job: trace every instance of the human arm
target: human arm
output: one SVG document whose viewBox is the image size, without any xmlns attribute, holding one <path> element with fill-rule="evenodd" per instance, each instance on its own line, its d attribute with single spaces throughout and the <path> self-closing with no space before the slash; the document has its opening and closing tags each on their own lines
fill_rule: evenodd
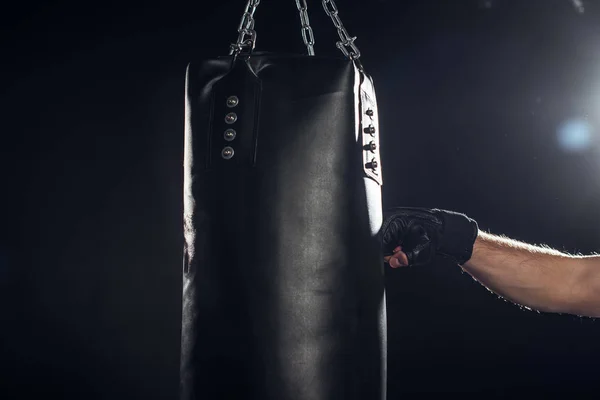
<svg viewBox="0 0 600 400">
<path fill-rule="evenodd" d="M 537 310 L 547 312 L 565 313 L 595 317 L 600 317 L 600 256 L 574 256 L 546 247 L 533 245 L 479 231 L 478 236 L 474 244 L 472 257 L 462 265 L 463 269 L 479 282 L 495 293 L 515 303 Z"/>
<path fill-rule="evenodd" d="M 436 255 L 441 255 L 452 258 L 476 280 L 493 292 L 511 301 L 529 308 L 547 312 L 568 313 L 595 317 L 600 316 L 600 256 L 573 256 L 541 246 L 535 246 L 480 231 L 476 223 L 466 216 L 441 210 L 411 209 L 403 208 L 391 213 L 392 217 L 388 216 L 384 225 L 384 243 L 385 259 L 393 267 L 430 263 Z"/>
</svg>

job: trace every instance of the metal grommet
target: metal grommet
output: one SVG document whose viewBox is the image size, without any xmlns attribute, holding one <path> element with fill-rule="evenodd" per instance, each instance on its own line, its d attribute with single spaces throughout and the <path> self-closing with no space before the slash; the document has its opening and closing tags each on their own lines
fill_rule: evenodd
<svg viewBox="0 0 600 400">
<path fill-rule="evenodd" d="M 237 120 L 237 114 L 235 113 L 228 113 L 225 118 L 225 122 L 228 124 L 232 124 L 236 122 Z"/>
<path fill-rule="evenodd" d="M 375 170 L 378 168 L 378 163 L 376 159 L 373 159 L 372 161 L 366 164 L 366 167 L 370 169 Z"/>
<path fill-rule="evenodd" d="M 373 141 L 371 141 L 368 145 L 368 149 L 373 152 L 375 152 L 377 149 L 377 144 Z"/>
<path fill-rule="evenodd" d="M 366 111 L 366 115 L 370 117 L 373 117 L 374 113 L 375 112 L 371 109 L 369 109 Z"/>
<path fill-rule="evenodd" d="M 231 159 L 234 155 L 234 151 L 233 148 L 229 147 L 225 147 L 222 151 L 222 158 L 226 160 L 227 160 Z"/>
<path fill-rule="evenodd" d="M 230 96 L 227 100 L 226 105 L 231 108 L 235 107 L 239 104 L 239 100 L 237 96 Z"/>
<path fill-rule="evenodd" d="M 370 126 L 364 129 L 364 133 L 365 133 L 369 134 L 374 135 L 376 131 L 376 128 L 374 126 L 370 125 Z"/>
<path fill-rule="evenodd" d="M 235 130 L 233 129 L 227 129 L 224 133 L 224 138 L 225 140 L 230 142 L 234 140 L 235 139 L 237 134 Z"/>
</svg>

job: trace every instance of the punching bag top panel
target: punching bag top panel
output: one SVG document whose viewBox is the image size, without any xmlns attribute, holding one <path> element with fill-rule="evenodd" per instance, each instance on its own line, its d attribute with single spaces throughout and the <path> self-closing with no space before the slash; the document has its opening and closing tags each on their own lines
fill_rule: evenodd
<svg viewBox="0 0 600 400">
<path fill-rule="evenodd" d="M 340 90 L 340 79 L 349 78 L 354 79 L 354 63 L 341 58 L 316 57 L 310 57 L 299 55 L 292 55 L 286 56 L 279 54 L 256 54 L 243 60 L 240 56 L 234 63 L 232 57 L 220 57 L 200 62 L 189 63 L 188 70 L 198 82 L 197 86 L 206 89 L 210 80 L 219 80 L 225 77 L 232 70 L 238 68 L 240 63 L 245 63 L 252 74 L 262 81 L 272 81 L 283 87 L 282 82 L 291 87 L 290 92 L 296 93 L 298 89 L 310 92 L 312 88 L 318 91 Z M 317 81 L 319 85 L 315 85 Z"/>
</svg>

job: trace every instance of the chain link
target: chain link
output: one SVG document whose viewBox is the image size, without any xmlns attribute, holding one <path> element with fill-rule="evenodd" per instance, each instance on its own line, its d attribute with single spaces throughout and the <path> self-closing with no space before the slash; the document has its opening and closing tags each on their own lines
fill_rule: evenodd
<svg viewBox="0 0 600 400">
<path fill-rule="evenodd" d="M 254 14 L 261 0 L 248 0 L 245 10 L 238 28 L 238 41 L 230 46 L 230 55 L 239 55 L 244 49 L 248 49 L 250 53 L 254 50 L 257 34 L 254 28 L 255 21 L 254 18 Z"/>
<path fill-rule="evenodd" d="M 315 41 L 312 28 L 311 28 L 308 14 L 307 9 L 307 5 L 306 0 L 296 0 L 296 4 L 298 9 L 300 13 L 300 18 L 302 27 L 301 30 L 303 40 L 308 50 L 308 54 L 311 56 L 315 56 L 314 47 Z"/>
<path fill-rule="evenodd" d="M 360 58 L 361 54 L 354 42 L 356 38 L 349 35 L 342 22 L 339 16 L 339 11 L 334 0 L 321 0 L 326 13 L 332 20 L 341 40 L 337 42 L 337 46 L 345 56 L 352 60 L 356 60 Z"/>
</svg>

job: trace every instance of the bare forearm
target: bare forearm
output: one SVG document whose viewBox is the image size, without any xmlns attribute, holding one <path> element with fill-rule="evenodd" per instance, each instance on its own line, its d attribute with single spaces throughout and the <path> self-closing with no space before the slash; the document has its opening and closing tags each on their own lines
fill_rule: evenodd
<svg viewBox="0 0 600 400">
<path fill-rule="evenodd" d="M 587 257 L 573 256 L 547 248 L 530 245 L 480 231 L 474 246 L 472 258 L 461 267 L 493 292 L 511 301 L 527 307 L 541 311 L 567 313 L 590 316 L 600 316 L 600 256 Z"/>
</svg>

